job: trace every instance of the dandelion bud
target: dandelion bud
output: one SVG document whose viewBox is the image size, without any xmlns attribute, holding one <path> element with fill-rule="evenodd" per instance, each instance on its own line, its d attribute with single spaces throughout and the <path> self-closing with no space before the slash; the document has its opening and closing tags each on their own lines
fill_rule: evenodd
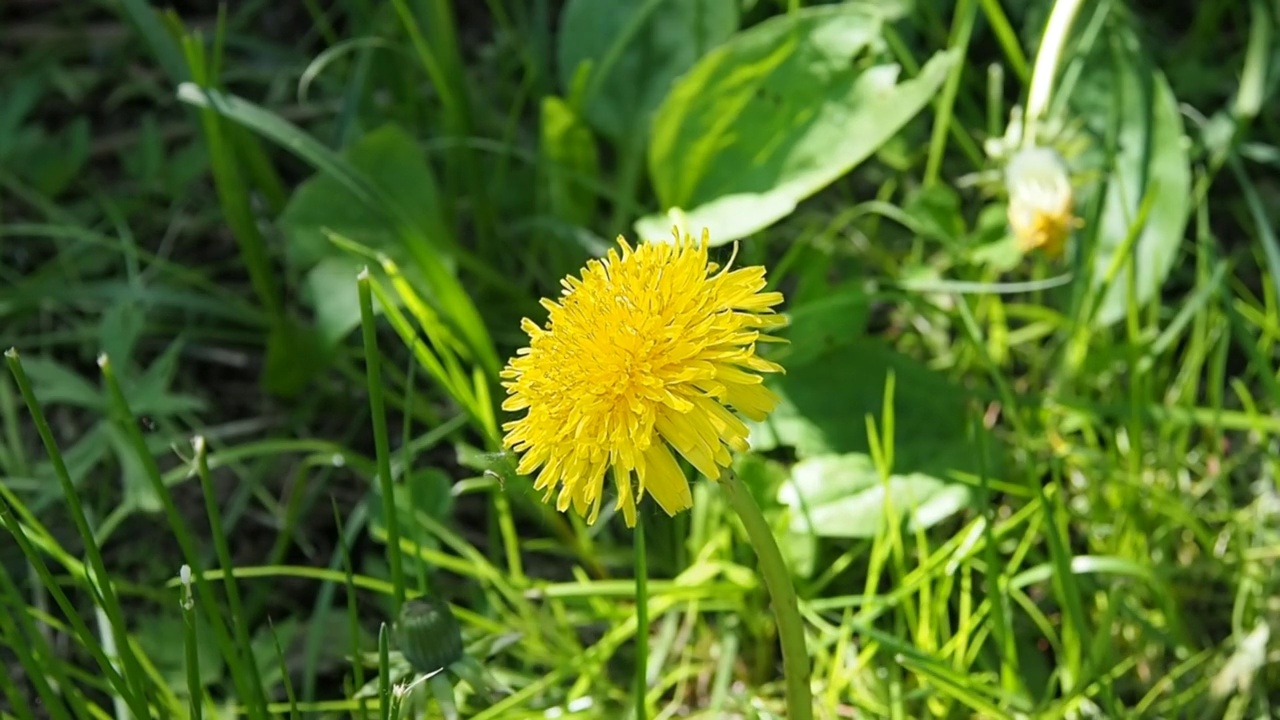
<svg viewBox="0 0 1280 720">
<path fill-rule="evenodd" d="M 431 674 L 451 665 L 463 658 L 463 644 L 459 625 L 447 603 L 435 597 L 426 597 L 405 602 L 396 625 L 396 643 L 401 652 L 417 673 Z"/>
<path fill-rule="evenodd" d="M 1005 180 L 1009 197 L 1008 218 L 1011 228 L 1020 248 L 1025 252 L 1039 248 L 1053 258 L 1061 255 L 1070 232 L 1078 224 L 1074 214 L 1074 198 L 1067 167 L 1060 155 L 1052 149 L 1032 146 L 1019 151 L 1011 158 L 1005 169 Z"/>
</svg>

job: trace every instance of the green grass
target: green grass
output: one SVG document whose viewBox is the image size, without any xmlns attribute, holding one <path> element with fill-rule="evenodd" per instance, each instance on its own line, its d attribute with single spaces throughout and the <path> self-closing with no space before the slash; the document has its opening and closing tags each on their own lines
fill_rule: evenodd
<svg viewBox="0 0 1280 720">
<path fill-rule="evenodd" d="M 785 718 L 782 644 L 756 551 L 723 486 L 695 481 L 693 509 L 672 518 L 644 501 L 641 535 L 605 509 L 595 526 L 544 504 L 502 446 L 500 366 L 524 343 L 520 318 L 545 319 L 538 301 L 612 241 L 666 228 L 670 203 L 715 237 L 740 236 L 737 264 L 762 264 L 786 299 L 789 345 L 762 349 L 789 372 L 769 381 L 785 399 L 734 467 L 776 538 L 798 593 L 817 718 L 1280 718 L 1280 462 L 1280 247 L 1277 243 L 1277 9 L 1262 0 L 1164 4 L 1120 0 L 883 4 L 714 0 L 491 0 L 481 3 L 340 1 L 230 4 L 220 13 L 176 13 L 133 1 L 101 5 L 18 3 L 0 9 L 0 91 L 0 349 L 9 349 L 0 389 L 0 718 L 471 718 Z M 1020 252 L 1010 238 L 1001 170 L 1016 142 L 1029 133 L 1067 158 L 1080 223 L 1063 258 Z M 395 623 L 422 596 L 451 607 L 465 653 L 440 672 L 413 664 L 444 646 L 437 624 L 415 637 Z M 754 195 L 729 207 L 712 202 L 734 192 Z"/>
</svg>

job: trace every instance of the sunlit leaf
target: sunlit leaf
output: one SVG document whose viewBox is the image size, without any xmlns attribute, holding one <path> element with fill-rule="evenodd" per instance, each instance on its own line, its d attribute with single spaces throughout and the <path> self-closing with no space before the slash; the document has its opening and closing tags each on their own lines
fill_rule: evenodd
<svg viewBox="0 0 1280 720">
<path fill-rule="evenodd" d="M 1070 102 L 1074 110 L 1103 141 L 1083 163 L 1104 169 L 1108 177 L 1097 188 L 1105 194 L 1096 229 L 1097 253 L 1093 268 L 1093 284 L 1099 286 L 1139 220 L 1139 209 L 1146 201 L 1151 204 L 1129 259 L 1136 272 L 1136 301 L 1144 303 L 1157 295 L 1173 265 L 1184 236 L 1190 208 L 1191 173 L 1188 158 L 1188 144 L 1178 103 L 1164 75 L 1152 65 L 1127 27 L 1111 27 L 1096 44 Z M 1094 321 L 1105 326 L 1124 318 L 1129 300 L 1129 272 L 1127 266 L 1118 273 L 1107 290 Z M 1109 142 L 1113 147 L 1110 159 L 1104 149 Z"/>
<path fill-rule="evenodd" d="M 810 8 L 771 19 L 742 33 L 706 55 L 676 85 L 656 113 L 648 161 L 650 174 L 662 212 L 643 219 L 635 225 L 642 239 L 659 240 L 670 236 L 672 208 L 684 213 L 686 229 L 712 228 L 713 243 L 725 243 L 757 231 L 790 214 L 798 203 L 840 178 L 878 149 L 929 103 L 959 54 L 942 52 L 927 62 L 916 77 L 902 81 L 900 66 L 887 61 L 881 28 L 889 17 L 884 9 L 857 4 Z"/>
<path fill-rule="evenodd" d="M 802 534 L 810 533 L 822 537 L 873 537 L 896 516 L 906 519 L 908 529 L 927 528 L 968 506 L 971 494 L 969 486 L 954 483 L 922 473 L 893 474 L 884 482 L 878 475 L 869 455 L 858 453 L 839 455 L 820 455 L 800 461 L 793 467 L 791 480 L 779 492 L 779 500 L 794 509 L 792 532 Z"/>
<path fill-rule="evenodd" d="M 800 459 L 776 497 L 794 510 L 790 532 L 825 537 L 870 537 L 891 517 L 885 513 L 887 497 L 898 514 L 925 528 L 970 505 L 973 485 L 958 481 L 952 473 L 996 473 L 1001 463 L 994 438 L 987 437 L 987 456 L 972 435 L 973 398 L 963 389 L 926 366 L 863 334 L 866 315 L 865 299 L 850 290 L 824 301 L 815 301 L 797 311 L 787 335 L 794 353 L 780 357 L 788 373 L 768 380 L 783 400 L 768 420 L 752 427 L 751 443 L 754 450 L 767 451 L 785 445 Z M 880 424 L 889 373 L 894 377 L 893 465 L 887 485 L 873 466 L 865 418 Z"/>
<path fill-rule="evenodd" d="M 594 138 L 582 120 L 564 100 L 555 96 L 543 97 L 541 109 L 541 136 L 542 150 L 549 164 L 547 171 L 547 191 L 552 209 L 556 216 L 575 225 L 587 225 L 592 215 L 595 193 L 578 182 L 577 177 L 594 177 L 598 171 L 598 159 Z"/>
<path fill-rule="evenodd" d="M 584 63 L 590 64 L 582 110 L 590 123 L 605 136 L 617 142 L 647 127 L 649 117 L 665 96 L 676 77 L 690 68 L 699 57 L 726 39 L 738 26 L 738 0 L 688 0 L 657 2 L 653 0 L 569 0 L 561 16 L 557 58 L 562 86 L 567 93 L 574 85 L 574 78 Z"/>
</svg>

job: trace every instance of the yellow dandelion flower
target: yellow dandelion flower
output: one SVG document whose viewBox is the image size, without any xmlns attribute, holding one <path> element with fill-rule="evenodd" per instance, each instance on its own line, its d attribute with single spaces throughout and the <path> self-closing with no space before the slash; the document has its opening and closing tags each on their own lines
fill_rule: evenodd
<svg viewBox="0 0 1280 720">
<path fill-rule="evenodd" d="M 676 230 L 673 243 L 644 243 L 633 249 L 622 237 L 603 260 L 590 260 L 580 277 L 566 277 L 559 302 L 542 300 L 550 316 L 544 328 L 525 318 L 521 326 L 532 339 L 502 371 L 506 411 L 528 411 L 523 417 L 504 424 L 504 445 L 522 455 L 516 471 L 524 476 L 540 468 L 534 484 L 548 502 L 558 486 L 557 508 L 562 513 L 570 507 L 594 523 L 602 501 L 606 473 L 612 475 L 627 526 L 635 526 L 636 503 L 648 493 L 669 516 L 691 507 L 692 495 L 673 450 L 709 479 L 717 479 L 731 461 L 730 451 L 747 451 L 748 428 L 729 408 L 755 421 L 762 420 L 779 401 L 758 373 L 782 372 L 782 367 L 756 356 L 756 342 L 776 340 L 765 333 L 787 323 L 771 309 L 783 300 L 781 293 L 765 291 L 765 268 L 756 266 L 730 270 L 708 261 L 708 233 L 704 230 L 700 243 Z"/>
<path fill-rule="evenodd" d="M 1065 163 L 1054 150 L 1042 147 L 1031 147 L 1020 151 L 1012 157 L 1005 169 L 1006 185 L 1009 194 L 1008 221 L 1020 248 L 1025 252 L 1039 248 L 1053 258 L 1061 255 L 1071 231 L 1079 225 L 1074 213 L 1073 191 Z"/>
</svg>

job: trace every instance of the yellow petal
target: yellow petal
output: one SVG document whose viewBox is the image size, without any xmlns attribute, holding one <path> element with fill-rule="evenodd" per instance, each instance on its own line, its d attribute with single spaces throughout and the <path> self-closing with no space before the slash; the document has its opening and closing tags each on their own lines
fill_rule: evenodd
<svg viewBox="0 0 1280 720">
<path fill-rule="evenodd" d="M 636 522 L 635 491 L 631 488 L 630 477 L 630 471 L 614 466 L 613 473 L 617 489 L 618 498 L 615 510 L 621 508 L 627 527 L 634 527 Z"/>
<path fill-rule="evenodd" d="M 666 446 L 658 442 L 644 454 L 644 464 L 639 468 L 641 484 L 667 514 L 673 515 L 692 506 L 692 495 L 687 481 L 674 458 Z"/>
</svg>

